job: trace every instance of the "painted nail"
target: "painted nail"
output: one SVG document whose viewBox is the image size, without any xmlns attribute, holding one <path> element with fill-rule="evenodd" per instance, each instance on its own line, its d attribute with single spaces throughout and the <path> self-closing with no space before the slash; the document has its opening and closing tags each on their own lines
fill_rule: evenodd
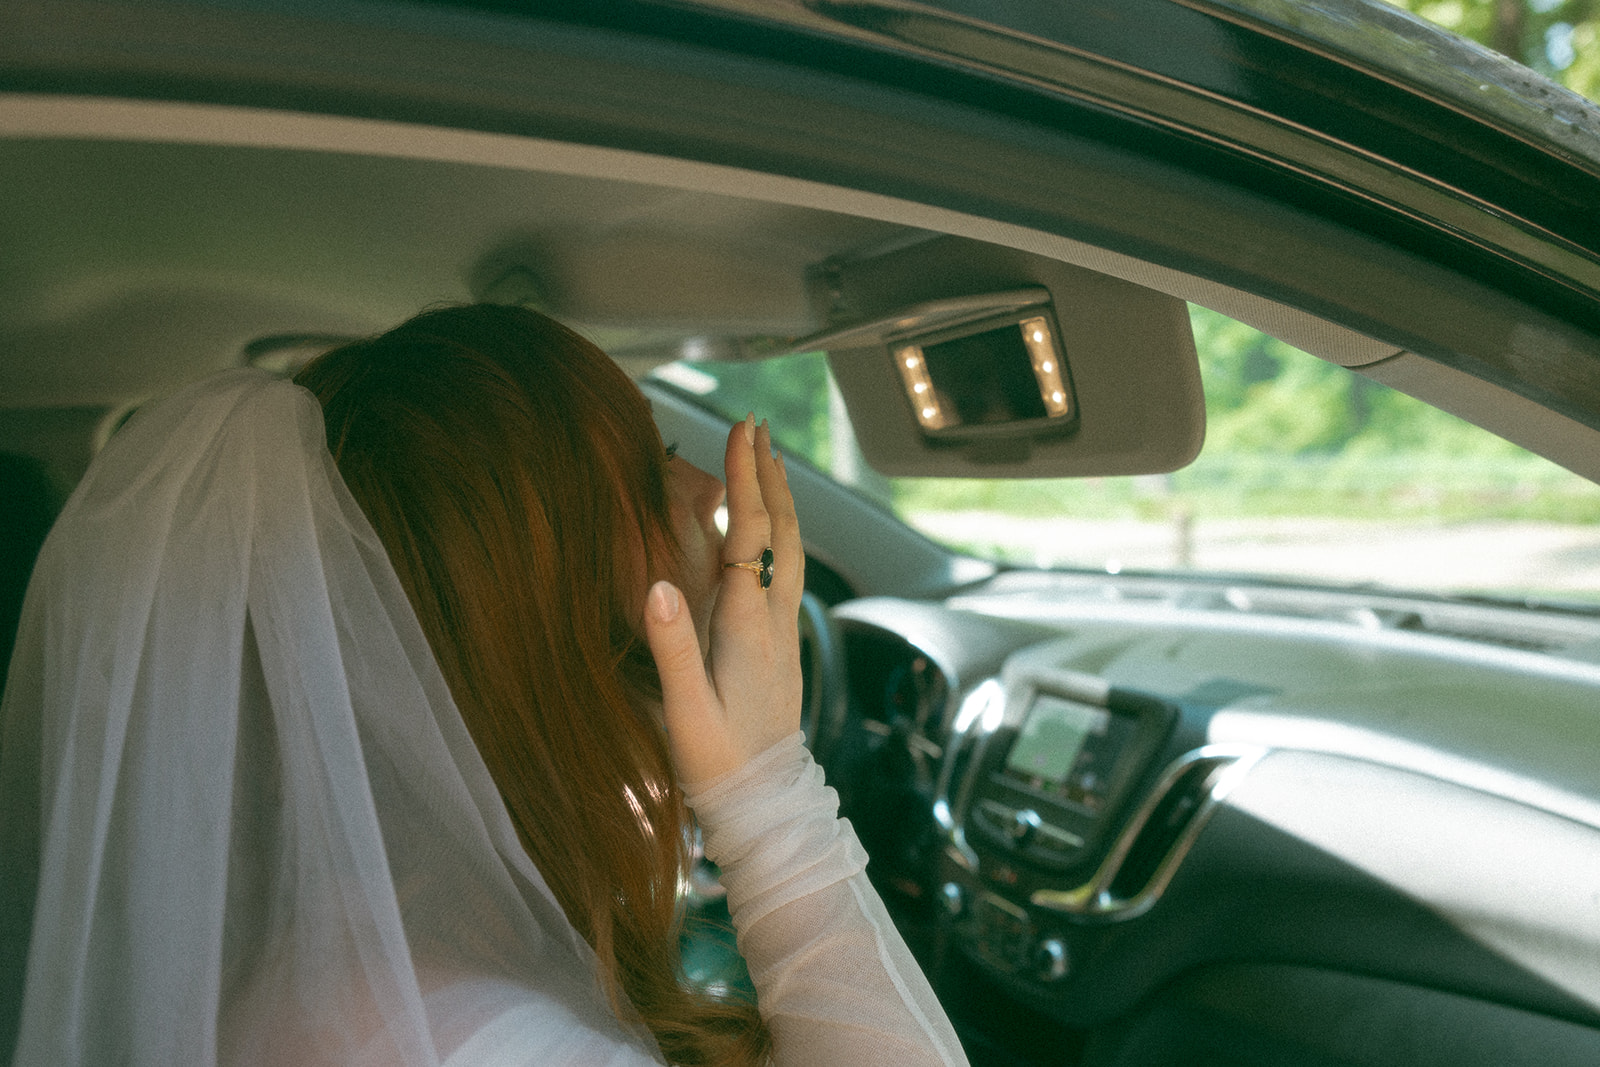
<svg viewBox="0 0 1600 1067">
<path fill-rule="evenodd" d="M 745 430 L 745 435 L 747 443 L 753 446 L 755 442 L 755 417 L 753 412 L 748 413 L 744 424 Z"/>
<path fill-rule="evenodd" d="M 651 589 L 649 599 L 651 611 L 657 620 L 663 622 L 671 622 L 678 616 L 681 603 L 679 595 L 675 587 L 667 581 L 658 581 Z"/>
</svg>

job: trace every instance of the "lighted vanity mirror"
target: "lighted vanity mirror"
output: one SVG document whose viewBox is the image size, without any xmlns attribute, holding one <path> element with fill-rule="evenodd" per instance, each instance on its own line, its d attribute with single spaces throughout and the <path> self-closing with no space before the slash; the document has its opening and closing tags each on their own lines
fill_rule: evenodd
<svg viewBox="0 0 1600 1067">
<path fill-rule="evenodd" d="M 1188 310 L 1183 301 L 1118 278 L 1039 255 L 962 238 L 946 236 L 819 265 L 808 280 L 814 308 L 828 328 L 794 342 L 793 351 L 824 351 L 862 456 L 874 469 L 892 476 L 1009 478 L 1148 474 L 1174 470 L 1193 459 L 1204 436 L 1204 402 Z"/>
<path fill-rule="evenodd" d="M 1070 372 L 1049 307 L 1033 307 L 1017 313 L 926 334 L 897 339 L 889 344 L 909 404 L 923 432 L 934 437 L 955 438 L 1015 432 L 1032 433 L 1047 427 L 1066 432 L 1077 422 Z"/>
</svg>

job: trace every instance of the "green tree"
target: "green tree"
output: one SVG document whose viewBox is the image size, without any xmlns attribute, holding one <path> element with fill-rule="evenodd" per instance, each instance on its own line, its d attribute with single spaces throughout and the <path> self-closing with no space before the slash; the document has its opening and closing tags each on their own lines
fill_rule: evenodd
<svg viewBox="0 0 1600 1067">
<path fill-rule="evenodd" d="M 754 412 L 759 419 L 768 419 L 779 448 L 806 457 L 809 461 L 826 469 L 832 464 L 826 363 L 818 352 L 747 362 L 700 362 L 691 366 L 716 381 L 715 393 L 707 399 L 709 404 L 733 421 L 743 417 L 746 412 Z"/>
<path fill-rule="evenodd" d="M 1396 5 L 1450 31 L 1487 46 L 1557 80 L 1571 90 L 1600 102 L 1600 0 L 1387 0 Z"/>
</svg>

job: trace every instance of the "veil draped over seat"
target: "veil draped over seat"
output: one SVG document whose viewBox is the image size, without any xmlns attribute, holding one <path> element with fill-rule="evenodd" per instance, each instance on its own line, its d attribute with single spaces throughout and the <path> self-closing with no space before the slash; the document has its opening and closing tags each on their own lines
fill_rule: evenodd
<svg viewBox="0 0 1600 1067">
<path fill-rule="evenodd" d="M 385 553 L 327 453 L 320 407 L 306 390 L 255 371 L 231 371 L 143 409 L 111 440 L 63 511 L 34 569 L 0 722 L 0 1054 L 16 1039 L 16 1064 L 253 1064 L 519 1062 L 651 1062 L 660 1057 L 646 1028 L 619 1023 L 597 981 L 595 961 L 524 852 Z M 518 1057 L 496 1060 L 498 1036 L 515 1032 Z"/>
</svg>

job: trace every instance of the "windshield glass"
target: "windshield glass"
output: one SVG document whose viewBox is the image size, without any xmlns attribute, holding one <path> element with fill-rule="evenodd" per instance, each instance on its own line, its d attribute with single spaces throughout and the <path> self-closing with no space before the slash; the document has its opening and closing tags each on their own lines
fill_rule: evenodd
<svg viewBox="0 0 1600 1067">
<path fill-rule="evenodd" d="M 1120 572 L 1209 574 L 1456 594 L 1600 603 L 1600 487 L 1470 424 L 1208 310 L 1192 308 L 1192 317 L 1207 396 L 1207 441 L 1198 460 L 1173 474 L 1133 477 L 989 480 L 884 478 L 863 463 L 821 352 L 750 363 L 676 363 L 658 369 L 655 376 L 694 394 L 731 421 L 751 409 L 770 419 L 780 447 L 889 506 L 904 521 L 951 548 L 1007 565 Z"/>
</svg>

